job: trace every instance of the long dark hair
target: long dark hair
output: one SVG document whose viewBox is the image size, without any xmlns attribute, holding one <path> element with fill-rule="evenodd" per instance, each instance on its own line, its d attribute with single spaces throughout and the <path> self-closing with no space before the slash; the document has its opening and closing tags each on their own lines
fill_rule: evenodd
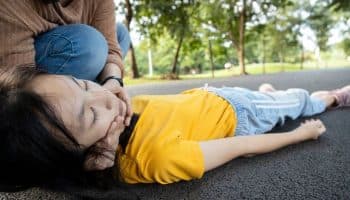
<svg viewBox="0 0 350 200">
<path fill-rule="evenodd" d="M 46 103 L 42 97 L 26 88 L 27 84 L 36 77 L 44 73 L 35 69 L 34 67 L 19 67 L 17 68 L 1 68 L 0 71 L 0 176 L 0 190 L 5 191 L 15 191 L 31 187 L 42 187 L 53 190 L 66 192 L 90 199 L 138 199 L 138 197 L 127 191 L 129 187 L 118 180 L 119 174 L 119 170 L 115 167 L 99 172 L 86 172 L 83 168 L 84 159 L 88 151 L 82 151 L 79 145 L 65 126 L 59 116 L 55 114 L 54 110 L 50 105 Z M 54 136 L 52 128 L 61 132 L 66 139 L 64 140 Z"/>
</svg>

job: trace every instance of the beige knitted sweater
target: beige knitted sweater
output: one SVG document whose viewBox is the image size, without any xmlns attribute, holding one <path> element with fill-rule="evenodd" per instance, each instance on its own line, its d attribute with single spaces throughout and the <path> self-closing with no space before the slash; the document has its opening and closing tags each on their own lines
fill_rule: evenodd
<svg viewBox="0 0 350 200">
<path fill-rule="evenodd" d="M 107 59 L 107 63 L 115 63 L 123 70 L 123 66 L 121 58 L 121 51 L 119 45 L 116 40 L 115 34 L 115 6 L 113 0 L 60 0 L 56 5 L 43 3 L 42 0 L 0 0 L 0 66 L 16 66 L 28 64 L 35 64 L 35 59 L 34 38 L 41 33 L 45 32 L 57 26 L 66 24 L 81 23 L 92 26 L 101 32 L 105 37 L 109 46 L 109 54 Z"/>
</svg>

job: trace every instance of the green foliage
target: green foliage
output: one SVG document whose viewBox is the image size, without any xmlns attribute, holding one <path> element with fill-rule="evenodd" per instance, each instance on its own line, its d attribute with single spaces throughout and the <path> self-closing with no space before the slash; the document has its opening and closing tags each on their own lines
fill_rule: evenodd
<svg viewBox="0 0 350 200">
<path fill-rule="evenodd" d="M 342 46 L 346 55 L 349 56 L 350 56 L 350 39 L 348 38 L 346 39 L 342 42 Z"/>
<path fill-rule="evenodd" d="M 173 45 L 177 48 L 173 56 L 173 60 L 169 59 L 167 64 L 168 66 L 173 65 L 171 70 L 173 73 L 177 71 L 176 69 L 179 55 L 182 46 L 185 41 L 192 44 L 196 42 L 193 39 L 186 41 L 187 38 L 191 38 L 194 29 L 191 22 L 193 13 L 195 13 L 198 6 L 199 2 L 192 0 L 179 0 L 173 1 L 151 0 L 139 0 L 135 1 L 136 19 L 141 28 L 143 34 L 152 40 L 153 43 L 158 43 L 160 38 L 166 34 L 171 36 L 171 38 L 177 41 L 177 45 Z"/>
<path fill-rule="evenodd" d="M 171 60 L 173 56 L 175 50 L 174 47 L 176 44 L 174 40 L 169 36 L 169 35 L 165 34 L 163 36 L 159 38 L 157 43 L 150 43 L 150 47 L 147 40 L 142 41 L 138 46 L 136 49 L 136 57 L 137 61 L 139 64 L 139 70 L 141 74 L 147 74 L 148 72 L 148 50 L 151 49 L 152 54 L 153 66 L 155 75 L 156 74 L 165 74 L 169 72 L 169 60 Z"/>
<path fill-rule="evenodd" d="M 315 31 L 317 40 L 317 43 L 320 49 L 324 51 L 328 49 L 327 45 L 328 39 L 330 36 L 330 29 L 333 27 L 334 23 L 332 16 L 332 12 L 328 7 L 329 4 L 325 2 L 322 0 L 317 0 L 313 6 L 309 5 L 308 8 L 308 13 L 309 11 L 310 15 L 308 18 L 308 22 L 310 27 Z"/>
<path fill-rule="evenodd" d="M 330 7 L 332 7 L 337 11 L 341 11 L 339 10 L 346 11 L 350 11 L 350 1 L 348 0 L 333 0 L 331 4 L 330 3 Z"/>
<path fill-rule="evenodd" d="M 344 27 L 344 37 L 349 37 L 350 17 L 350 9 L 349 0 L 229 0 L 175 0 L 171 1 L 157 0 L 132 0 L 136 29 L 144 39 L 135 47 L 137 60 L 141 74 L 148 74 L 148 48 L 152 50 L 153 65 L 155 74 L 170 73 L 177 47 L 181 44 L 179 55 L 177 59 L 177 70 L 183 74 L 190 73 L 192 69 L 198 72 L 211 70 L 209 46 L 209 41 L 211 42 L 213 59 L 215 69 L 222 69 L 227 62 L 238 65 L 239 21 L 242 10 L 242 2 L 245 1 L 245 17 L 246 21 L 244 25 L 245 53 L 245 63 L 295 63 L 298 67 L 298 62 L 302 62 L 316 59 L 313 52 L 305 52 L 301 39 L 304 30 L 308 28 L 312 30 L 316 37 L 314 39 L 324 58 L 329 58 L 329 54 L 322 53 L 333 50 L 329 45 L 329 39 L 331 35 L 331 30 L 338 26 Z M 349 38 L 342 43 L 343 50 L 349 55 Z M 122 9 L 124 4 L 119 5 Z"/>
</svg>

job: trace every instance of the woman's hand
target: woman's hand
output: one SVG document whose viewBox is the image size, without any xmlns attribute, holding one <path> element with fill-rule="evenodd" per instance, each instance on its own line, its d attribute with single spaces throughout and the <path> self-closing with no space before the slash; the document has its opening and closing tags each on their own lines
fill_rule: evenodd
<svg viewBox="0 0 350 200">
<path fill-rule="evenodd" d="M 124 124 L 127 126 L 131 125 L 130 124 L 132 114 L 131 101 L 126 91 L 120 84 L 117 80 L 113 79 L 109 79 L 102 87 L 106 88 L 117 96 L 122 100 L 125 102 L 127 109 Z M 99 76 L 99 79 L 102 80 L 109 76 L 114 76 L 121 77 L 122 73 L 120 69 L 116 64 L 112 63 L 107 63 L 103 70 Z"/>
<path fill-rule="evenodd" d="M 126 106 L 126 114 L 124 122 L 125 126 L 129 126 L 130 124 L 131 119 L 132 115 L 131 101 L 125 89 L 126 88 L 121 87 L 118 81 L 114 79 L 109 79 L 102 87 L 106 88 L 117 96 L 123 101 L 125 102 Z"/>
<path fill-rule="evenodd" d="M 123 122 L 124 120 L 123 116 L 118 116 L 114 122 L 113 121 L 108 131 L 108 132 L 105 137 L 100 140 L 92 147 L 91 148 L 87 156 L 86 157 L 84 164 L 84 169 L 87 171 L 104 170 L 113 166 L 115 162 L 115 156 L 116 152 L 119 142 L 119 137 L 122 132 L 123 132 L 125 127 Z"/>
</svg>

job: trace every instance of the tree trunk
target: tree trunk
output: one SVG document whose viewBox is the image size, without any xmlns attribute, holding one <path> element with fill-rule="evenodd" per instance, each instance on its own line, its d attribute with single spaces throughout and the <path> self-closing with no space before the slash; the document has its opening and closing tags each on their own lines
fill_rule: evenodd
<svg viewBox="0 0 350 200">
<path fill-rule="evenodd" d="M 184 30 L 180 37 L 176 51 L 173 61 L 171 75 L 175 76 L 173 77 L 176 78 L 178 77 L 177 70 L 177 63 L 179 55 L 179 54 L 182 44 L 184 36 Z"/>
<path fill-rule="evenodd" d="M 302 44 L 301 46 L 301 55 L 300 66 L 300 70 L 303 70 L 304 56 L 304 49 Z"/>
<path fill-rule="evenodd" d="M 245 41 L 245 28 L 246 4 L 246 0 L 243 0 L 243 6 L 242 10 L 239 14 L 239 42 L 238 46 L 237 51 L 238 56 L 239 64 L 241 70 L 240 74 L 243 75 L 247 74 L 245 67 L 245 61 L 244 63 L 245 53 L 244 45 Z"/>
<path fill-rule="evenodd" d="M 153 63 L 152 58 L 151 43 L 150 38 L 148 38 L 148 60 L 149 76 L 152 77 L 153 75 Z"/>
<path fill-rule="evenodd" d="M 132 78 L 139 78 L 140 76 L 139 72 L 138 71 L 137 62 L 136 64 L 136 59 L 134 51 L 133 45 L 134 44 L 130 43 L 130 48 L 131 62 L 131 66 L 133 74 L 132 73 Z"/>
<path fill-rule="evenodd" d="M 266 43 L 265 38 L 266 40 L 265 35 L 264 33 L 263 35 L 263 42 L 262 40 L 263 44 L 263 60 L 262 58 L 263 66 L 263 74 L 266 74 L 266 69 L 265 64 L 266 60 L 265 55 L 266 57 L 265 53 L 266 49 L 265 50 Z"/>
<path fill-rule="evenodd" d="M 214 77 L 214 66 L 212 52 L 212 47 L 210 39 L 209 41 L 209 53 L 211 65 L 212 77 L 213 79 Z"/>
<path fill-rule="evenodd" d="M 139 78 L 140 76 L 138 69 L 136 60 L 135 53 L 132 42 L 130 44 L 130 48 L 131 64 L 132 74 L 132 78 Z M 126 17 L 126 25 L 129 32 L 130 32 L 130 25 L 133 17 L 133 13 L 132 6 L 130 2 L 130 0 L 125 0 L 126 8 L 127 8 Z"/>
<path fill-rule="evenodd" d="M 284 58 L 283 51 L 283 45 L 278 54 L 279 58 L 279 60 L 281 67 L 281 72 L 285 72 Z"/>
</svg>

